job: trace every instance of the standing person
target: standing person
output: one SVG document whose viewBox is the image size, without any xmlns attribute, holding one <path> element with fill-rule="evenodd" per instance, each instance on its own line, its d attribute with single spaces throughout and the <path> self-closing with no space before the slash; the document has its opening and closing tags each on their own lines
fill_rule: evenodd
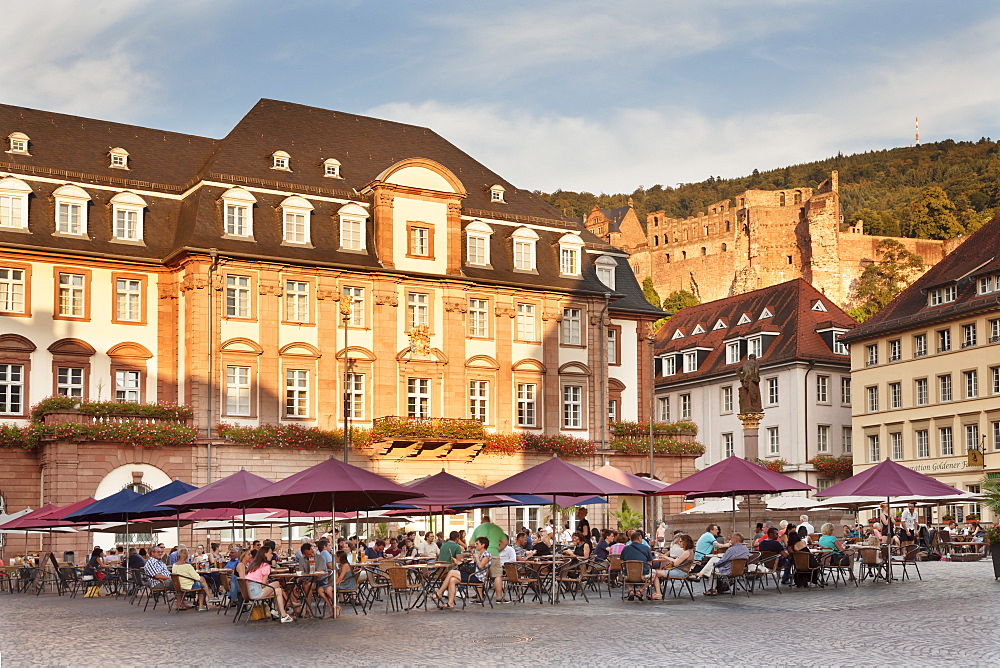
<svg viewBox="0 0 1000 668">
<path fill-rule="evenodd" d="M 482 522 L 473 532 L 472 538 L 473 542 L 482 537 L 488 538 L 487 549 L 491 557 L 488 576 L 493 579 L 498 596 L 502 597 L 502 578 L 503 570 L 499 559 L 500 543 L 507 537 L 504 531 L 497 525 L 491 522 L 489 516 L 485 514 L 482 517 Z"/>
<path fill-rule="evenodd" d="M 577 521 L 577 532 L 581 534 L 585 542 L 592 543 L 592 537 L 591 528 L 589 522 L 586 518 L 589 510 L 586 507 L 580 506 L 577 511 L 576 515 Z"/>
<path fill-rule="evenodd" d="M 879 504 L 878 520 L 881 525 L 882 534 L 889 535 L 893 534 L 894 520 L 891 514 L 891 510 L 888 503 L 883 502 Z"/>
<path fill-rule="evenodd" d="M 799 532 L 802 533 L 802 529 L 804 528 L 806 532 L 806 535 L 810 535 L 816 533 L 814 526 L 810 523 L 808 515 L 804 514 L 800 516 Z"/>
<path fill-rule="evenodd" d="M 656 538 L 656 543 L 659 548 L 665 546 L 667 526 L 665 522 L 661 521 L 658 526 L 655 534 Z"/>
<path fill-rule="evenodd" d="M 903 545 L 911 544 L 917 540 L 916 532 L 919 519 L 914 502 L 909 502 L 906 509 L 901 513 L 901 521 L 900 540 Z"/>
</svg>

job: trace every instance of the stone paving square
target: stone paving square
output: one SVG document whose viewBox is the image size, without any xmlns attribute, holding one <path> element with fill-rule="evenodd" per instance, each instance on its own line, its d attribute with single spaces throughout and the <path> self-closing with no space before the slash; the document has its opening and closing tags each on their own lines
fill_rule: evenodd
<svg viewBox="0 0 1000 668">
<path fill-rule="evenodd" d="M 3 668 L 26 665 L 66 666 L 115 665 L 249 666 L 328 665 L 387 666 L 527 665 L 564 666 L 614 665 L 727 666 L 823 665 L 1000 666 L 1000 582 L 994 580 L 991 561 L 971 563 L 939 562 L 920 565 L 925 580 L 808 590 L 784 589 L 780 596 L 772 588 L 749 598 L 743 595 L 671 600 L 663 602 L 622 602 L 619 596 L 551 605 L 525 604 L 478 608 L 385 613 L 377 605 L 372 613 L 355 617 L 348 607 L 342 621 L 306 620 L 288 624 L 267 622 L 233 625 L 229 617 L 210 612 L 142 612 L 121 600 L 0 594 L 0 658 Z"/>
</svg>

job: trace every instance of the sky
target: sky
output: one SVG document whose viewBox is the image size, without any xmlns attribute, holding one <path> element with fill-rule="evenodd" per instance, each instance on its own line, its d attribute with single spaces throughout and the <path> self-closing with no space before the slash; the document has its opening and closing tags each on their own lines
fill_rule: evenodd
<svg viewBox="0 0 1000 668">
<path fill-rule="evenodd" d="M 529 1 L 397 1 L 111 0 L 6 0 L 0 32 L 5 48 L 0 67 L 0 102 L 220 138 L 262 97 L 428 126 L 519 187 L 549 192 L 558 189 L 613 193 L 746 174 L 848 153 L 910 145 L 914 140 L 914 118 L 920 117 L 920 140 L 1000 138 L 1000 3 L 989 1 L 853 0 Z"/>
</svg>

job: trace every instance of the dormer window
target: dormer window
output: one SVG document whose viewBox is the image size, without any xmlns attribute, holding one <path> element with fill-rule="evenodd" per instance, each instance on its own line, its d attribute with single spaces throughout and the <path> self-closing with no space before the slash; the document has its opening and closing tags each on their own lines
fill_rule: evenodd
<svg viewBox="0 0 1000 668">
<path fill-rule="evenodd" d="M 19 132 L 15 132 L 8 135 L 9 147 L 6 152 L 16 154 L 29 155 L 28 148 L 29 138 L 26 134 Z"/>
<path fill-rule="evenodd" d="M 954 302 L 957 296 L 957 286 L 953 284 L 945 287 L 932 289 L 929 293 L 928 298 L 928 302 L 930 306 L 935 306 L 947 303 Z"/>
<path fill-rule="evenodd" d="M 490 226 L 480 221 L 473 221 L 467 225 L 465 229 L 466 239 L 466 263 L 475 266 L 489 266 L 491 263 L 490 248 L 490 242 L 493 231 Z"/>
<path fill-rule="evenodd" d="M 272 155 L 272 169 L 286 171 L 290 171 L 290 156 L 287 152 L 279 150 L 274 152 Z"/>
<path fill-rule="evenodd" d="M 309 201 L 299 196 L 290 196 L 281 201 L 283 240 L 283 245 L 300 245 L 307 246 L 311 245 L 310 224 L 310 217 L 314 207 Z"/>
<path fill-rule="evenodd" d="M 614 258 L 605 255 L 598 258 L 596 262 L 596 271 L 598 279 L 607 287 L 612 290 L 616 290 L 615 275 L 615 271 L 617 267 L 617 263 Z"/>
<path fill-rule="evenodd" d="M 132 192 L 123 192 L 115 195 L 110 201 L 112 208 L 112 240 L 124 242 L 143 242 L 143 212 L 147 205 L 142 198 Z"/>
<path fill-rule="evenodd" d="M 535 271 L 536 265 L 536 246 L 538 238 L 538 234 L 529 228 L 521 227 L 514 231 L 512 235 L 513 247 L 513 266 L 515 271 Z"/>
<path fill-rule="evenodd" d="M 129 169 L 128 164 L 129 154 L 124 148 L 116 147 L 109 150 L 110 162 L 110 167 L 117 169 Z"/>
<path fill-rule="evenodd" d="M 505 189 L 500 185 L 495 185 L 490 188 L 490 201 L 493 203 L 505 203 Z"/>
<path fill-rule="evenodd" d="M 33 191 L 24 181 L 11 177 L 7 177 L 0 180 L 0 228 L 26 230 L 28 226 L 28 195 Z"/>
<path fill-rule="evenodd" d="M 578 234 L 564 234 L 559 241 L 559 250 L 560 274 L 567 276 L 579 276 L 581 265 L 581 254 L 584 243 Z"/>
<path fill-rule="evenodd" d="M 231 188 L 222 195 L 224 236 L 248 240 L 253 240 L 253 224 L 252 211 L 256 200 L 250 192 L 242 188 Z"/>
<path fill-rule="evenodd" d="M 337 160 L 333 158 L 328 158 L 323 162 L 324 173 L 324 177 L 341 179 L 343 178 L 340 172 L 341 168 L 341 163 Z"/>
<path fill-rule="evenodd" d="M 340 208 L 338 212 L 340 223 L 340 250 L 361 251 L 366 250 L 366 235 L 368 211 L 356 203 L 349 203 Z"/>
<path fill-rule="evenodd" d="M 87 237 L 87 207 L 91 198 L 87 192 L 77 186 L 67 184 L 56 189 L 53 194 L 55 201 L 55 235 L 61 235 L 83 237 Z"/>
</svg>

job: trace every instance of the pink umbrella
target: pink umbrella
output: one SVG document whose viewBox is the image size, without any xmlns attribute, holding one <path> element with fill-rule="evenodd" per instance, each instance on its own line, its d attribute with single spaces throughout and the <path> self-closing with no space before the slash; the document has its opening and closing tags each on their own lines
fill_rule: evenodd
<svg viewBox="0 0 1000 668">
<path fill-rule="evenodd" d="M 731 456 L 662 489 L 653 495 L 684 495 L 690 498 L 731 496 L 733 505 L 733 531 L 736 531 L 736 495 L 776 493 L 786 491 L 812 490 L 814 487 L 735 456 Z"/>
<path fill-rule="evenodd" d="M 539 464 L 485 488 L 471 496 L 509 495 L 522 494 L 551 496 L 554 504 L 556 496 L 561 495 L 575 498 L 612 495 L 635 495 L 636 491 L 632 488 L 592 472 L 570 464 L 556 456 Z M 557 603 L 556 574 L 556 556 L 554 548 L 552 554 L 551 580 L 552 603 Z"/>
</svg>

